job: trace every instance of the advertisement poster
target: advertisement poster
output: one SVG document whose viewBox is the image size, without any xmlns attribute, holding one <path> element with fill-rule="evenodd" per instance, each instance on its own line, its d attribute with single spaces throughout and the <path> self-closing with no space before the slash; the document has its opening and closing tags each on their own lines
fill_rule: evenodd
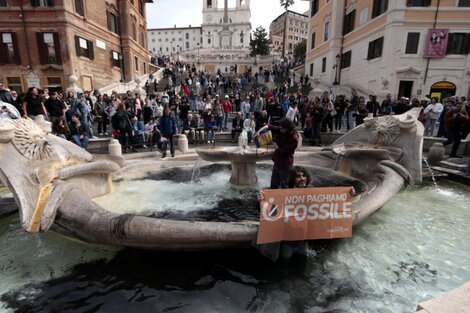
<svg viewBox="0 0 470 313">
<path fill-rule="evenodd" d="M 340 238 L 352 236 L 352 230 L 353 212 L 351 194 L 350 196 L 351 187 L 326 187 L 321 188 L 277 189 L 273 189 L 261 190 L 264 194 L 264 199 L 260 204 L 260 224 L 258 233 L 257 244 L 263 244 L 284 241 Z"/>
<path fill-rule="evenodd" d="M 430 29 L 429 28 L 425 47 L 424 56 L 426 58 L 441 58 L 445 57 L 447 48 L 448 38 L 448 29 Z"/>
</svg>

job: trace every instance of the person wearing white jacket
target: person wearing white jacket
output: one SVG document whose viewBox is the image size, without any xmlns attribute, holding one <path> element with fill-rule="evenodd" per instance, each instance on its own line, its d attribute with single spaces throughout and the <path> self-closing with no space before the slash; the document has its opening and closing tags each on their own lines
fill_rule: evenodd
<svg viewBox="0 0 470 313">
<path fill-rule="evenodd" d="M 436 122 L 439 118 L 439 117 L 443 110 L 443 106 L 442 104 L 438 102 L 438 98 L 436 97 L 432 97 L 431 99 L 431 103 L 427 105 L 425 109 L 424 108 L 425 124 L 425 128 L 424 135 L 426 136 L 430 136 L 432 137 L 434 133 L 434 129 Z"/>
<path fill-rule="evenodd" d="M 251 143 L 253 134 L 255 131 L 256 123 L 254 117 L 254 113 L 252 112 L 250 113 L 249 114 L 249 118 L 245 119 L 243 126 L 244 129 L 247 133 L 248 142 Z"/>
</svg>

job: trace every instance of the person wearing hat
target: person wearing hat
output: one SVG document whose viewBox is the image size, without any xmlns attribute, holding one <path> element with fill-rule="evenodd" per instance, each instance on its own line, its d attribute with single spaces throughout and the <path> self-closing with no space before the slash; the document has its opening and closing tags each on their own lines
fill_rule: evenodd
<svg viewBox="0 0 470 313">
<path fill-rule="evenodd" d="M 393 109 L 394 114 L 402 114 L 406 112 L 411 109 L 410 105 L 409 105 L 406 97 L 401 97 L 399 101 Z"/>
<path fill-rule="evenodd" d="M 229 113 L 230 113 L 232 108 L 232 104 L 229 98 L 229 95 L 225 95 L 225 98 L 223 102 L 222 101 L 223 115 L 224 120 L 223 123 L 223 128 L 224 130 L 228 130 L 227 123 L 228 123 Z"/>
</svg>

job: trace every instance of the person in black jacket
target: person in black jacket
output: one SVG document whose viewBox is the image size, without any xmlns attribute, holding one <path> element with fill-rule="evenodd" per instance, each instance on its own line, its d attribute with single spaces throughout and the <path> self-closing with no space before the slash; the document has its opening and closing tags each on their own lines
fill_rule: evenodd
<svg viewBox="0 0 470 313">
<path fill-rule="evenodd" d="M 69 127 L 70 129 L 71 141 L 77 145 L 82 148 L 87 148 L 89 141 L 89 137 L 87 136 L 88 130 L 88 129 L 87 125 L 81 123 L 79 115 L 77 113 L 73 113 L 71 116 L 71 122 Z"/>
<path fill-rule="evenodd" d="M 159 122 L 161 135 L 162 135 L 162 158 L 166 158 L 167 143 L 170 142 L 170 152 L 172 157 L 176 156 L 175 155 L 175 151 L 174 147 L 173 138 L 177 131 L 176 119 L 171 113 L 170 108 L 166 107 L 164 110 L 163 114 L 160 118 Z"/>
<path fill-rule="evenodd" d="M 131 147 L 133 152 L 137 152 L 133 144 L 133 125 L 131 120 L 135 115 L 130 106 L 126 111 L 126 105 L 123 103 L 119 103 L 117 110 L 114 117 L 112 118 L 116 119 L 115 126 L 116 124 L 119 135 L 119 140 L 125 153 Z"/>
<path fill-rule="evenodd" d="M 235 140 L 235 136 L 236 134 L 240 134 L 243 130 L 243 120 L 241 117 L 241 112 L 237 112 L 236 117 L 233 119 L 232 124 L 231 137 L 233 143 Z"/>
</svg>

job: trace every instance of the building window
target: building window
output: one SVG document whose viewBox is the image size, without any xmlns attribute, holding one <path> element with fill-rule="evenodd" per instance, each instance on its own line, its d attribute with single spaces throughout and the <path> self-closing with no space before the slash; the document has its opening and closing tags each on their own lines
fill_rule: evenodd
<svg viewBox="0 0 470 313">
<path fill-rule="evenodd" d="M 62 84 L 62 81 L 60 77 L 47 77 L 47 87 L 52 88 L 61 88 Z"/>
<path fill-rule="evenodd" d="M 325 21 L 324 28 L 324 41 L 327 41 L 329 37 L 329 24 L 330 24 L 328 20 L 326 23 Z"/>
<path fill-rule="evenodd" d="M 60 45 L 59 40 L 59 33 L 50 33 L 44 32 L 46 33 L 36 33 L 40 62 L 42 64 L 62 64 L 61 55 Z"/>
<path fill-rule="evenodd" d="M 388 0 L 374 0 L 373 5 L 372 14 L 372 18 L 374 18 L 382 14 L 387 11 L 388 7 Z"/>
<path fill-rule="evenodd" d="M 20 64 L 20 58 L 17 38 L 15 33 L 0 33 L 0 64 Z"/>
<path fill-rule="evenodd" d="M 468 54 L 470 51 L 470 33 L 449 33 L 448 43 L 447 48 L 447 54 Z"/>
<path fill-rule="evenodd" d="M 34 7 L 50 7 L 54 6 L 54 4 L 53 0 L 31 0 L 31 6 Z"/>
<path fill-rule="evenodd" d="M 185 35 L 185 39 L 188 40 L 189 40 L 189 33 L 186 33 Z"/>
<path fill-rule="evenodd" d="M 343 35 L 344 35 L 354 30 L 355 20 L 355 10 L 352 11 L 344 17 L 343 31 Z"/>
<path fill-rule="evenodd" d="M 135 71 L 138 71 L 139 69 L 139 63 L 138 58 L 136 55 L 134 58 L 135 67 Z"/>
<path fill-rule="evenodd" d="M 23 92 L 22 86 L 21 79 L 20 77 L 8 77 L 6 78 L 8 86 L 8 87 L 10 90 L 14 90 L 18 92 L 18 93 Z"/>
<path fill-rule="evenodd" d="M 75 0 L 75 12 L 80 15 L 83 16 L 85 16 L 84 12 L 85 14 L 84 4 L 83 0 Z"/>
<path fill-rule="evenodd" d="M 143 0 L 139 0 L 139 14 L 143 17 L 145 17 L 145 4 Z"/>
<path fill-rule="evenodd" d="M 407 41 L 405 50 L 405 54 L 417 54 L 418 50 L 418 46 L 419 42 L 420 34 L 419 32 L 409 32 L 407 36 Z"/>
<path fill-rule="evenodd" d="M 132 36 L 135 42 L 136 40 L 137 42 L 137 32 L 135 23 L 133 23 L 132 26 Z"/>
<path fill-rule="evenodd" d="M 365 24 L 368 20 L 368 7 L 366 7 L 361 10 L 360 15 L 359 25 L 361 25 Z"/>
<path fill-rule="evenodd" d="M 93 42 L 85 39 L 78 36 L 75 36 L 75 40 L 76 52 L 77 56 L 81 56 L 89 58 L 90 60 L 94 60 Z"/>
<path fill-rule="evenodd" d="M 121 64 L 120 61 L 121 57 L 122 57 L 120 53 L 116 51 L 111 51 L 111 64 L 113 67 L 117 67 L 121 68 Z"/>
<path fill-rule="evenodd" d="M 116 34 L 119 34 L 119 26 L 118 19 L 116 15 L 108 11 L 107 12 L 107 22 L 108 30 Z"/>
<path fill-rule="evenodd" d="M 141 32 L 141 46 L 145 48 L 145 33 L 143 32 Z"/>
<path fill-rule="evenodd" d="M 342 54 L 340 67 L 341 69 L 350 67 L 351 65 L 351 61 L 352 51 L 348 51 Z"/>
<path fill-rule="evenodd" d="M 0 7 L 6 7 L 7 5 L 7 0 L 0 0 Z"/>
<path fill-rule="evenodd" d="M 383 37 L 381 37 L 373 41 L 369 42 L 368 52 L 367 59 L 369 60 L 381 57 L 383 48 Z"/>
<path fill-rule="evenodd" d="M 327 60 L 325 56 L 322 60 L 322 72 L 323 74 L 326 70 L 326 64 L 327 62 L 326 63 Z"/>
<path fill-rule="evenodd" d="M 407 6 L 412 7 L 419 7 L 430 6 L 431 2 L 431 0 L 407 0 L 406 3 Z"/>
<path fill-rule="evenodd" d="M 186 49 L 189 49 L 189 42 L 186 42 Z"/>
<path fill-rule="evenodd" d="M 144 74 L 147 74 L 147 66 L 145 62 L 143 62 L 143 68 Z"/>
<path fill-rule="evenodd" d="M 312 17 L 318 12 L 319 8 L 319 0 L 312 0 L 311 3 L 311 17 Z"/>
<path fill-rule="evenodd" d="M 314 49 L 315 47 L 315 39 L 316 33 L 314 33 L 316 32 L 312 33 L 311 40 L 311 49 Z"/>
<path fill-rule="evenodd" d="M 155 39 L 152 39 L 152 42 L 155 42 Z"/>
<path fill-rule="evenodd" d="M 310 66 L 310 76 L 313 76 L 314 70 L 314 63 L 311 63 Z"/>
<path fill-rule="evenodd" d="M 458 5 L 460 7 L 470 7 L 470 0 L 459 0 Z"/>
</svg>

